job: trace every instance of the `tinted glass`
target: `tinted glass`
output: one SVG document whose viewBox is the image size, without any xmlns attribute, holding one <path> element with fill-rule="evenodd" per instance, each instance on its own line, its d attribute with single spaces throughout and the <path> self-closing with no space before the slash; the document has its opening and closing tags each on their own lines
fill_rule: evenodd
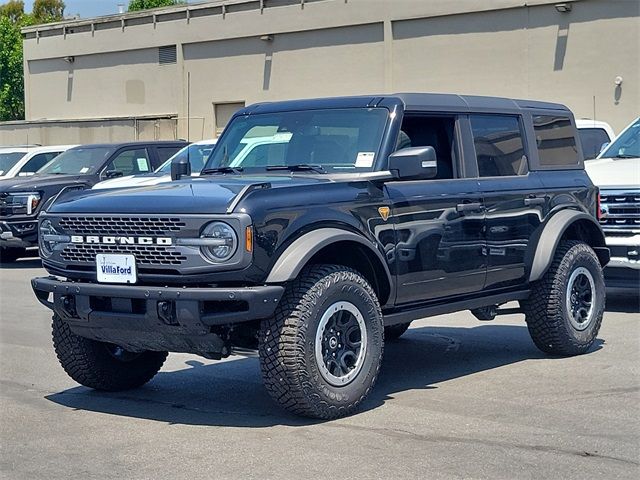
<svg viewBox="0 0 640 480">
<path fill-rule="evenodd" d="M 40 169 L 57 156 L 61 152 L 48 152 L 46 153 L 38 154 L 33 157 L 21 168 L 20 173 L 34 173 Z"/>
<path fill-rule="evenodd" d="M 580 128 L 578 131 L 585 160 L 593 159 L 597 157 L 603 144 L 609 142 L 610 138 L 605 130 L 600 128 Z"/>
<path fill-rule="evenodd" d="M 263 169 L 269 166 L 289 166 L 303 164 L 323 167 L 325 171 L 335 172 L 372 171 L 389 114 L 388 110 L 381 108 L 353 108 L 283 112 L 236 117 L 227 127 L 224 134 L 207 163 L 206 168 L 212 168 L 224 166 Z M 261 149 L 260 158 L 254 155 L 248 156 L 247 148 L 251 145 L 281 144 L 276 147 Z"/>
<path fill-rule="evenodd" d="M 148 173 L 152 170 L 150 164 L 146 149 L 141 149 L 127 150 L 118 154 L 109 164 L 106 169 L 106 171 L 114 171 L 121 172 L 123 176 Z"/>
<path fill-rule="evenodd" d="M 540 164 L 542 166 L 574 166 L 579 164 L 578 152 L 575 137 L 574 135 L 575 131 L 568 117 L 539 115 L 533 117 L 533 121 Z"/>
<path fill-rule="evenodd" d="M 527 159 L 525 155 L 523 137 L 518 117 L 512 116 L 488 115 L 474 115 L 470 116 L 480 177 L 504 176 L 525 175 L 528 171 Z"/>
<path fill-rule="evenodd" d="M 601 157 L 606 158 L 640 158 L 640 119 L 638 119 L 620 135 L 616 139 L 602 154 Z"/>
<path fill-rule="evenodd" d="M 156 147 L 156 151 L 160 162 L 163 163 L 168 159 L 175 155 L 180 149 L 180 147 Z"/>
<path fill-rule="evenodd" d="M 113 149 L 106 147 L 84 148 L 81 147 L 68 150 L 59 155 L 37 172 L 38 175 L 55 174 L 88 175 L 95 173 L 104 163 L 111 153 Z"/>
<path fill-rule="evenodd" d="M 193 144 L 185 147 L 176 153 L 160 167 L 156 171 L 157 173 L 170 174 L 171 170 L 171 163 L 174 159 L 179 158 L 188 157 L 192 173 L 199 173 L 208 159 L 215 145 L 215 142 L 210 144 Z"/>
<path fill-rule="evenodd" d="M 11 152 L 7 153 L 0 153 L 0 175 L 4 174 L 14 166 L 20 159 L 27 154 L 24 152 Z"/>
</svg>

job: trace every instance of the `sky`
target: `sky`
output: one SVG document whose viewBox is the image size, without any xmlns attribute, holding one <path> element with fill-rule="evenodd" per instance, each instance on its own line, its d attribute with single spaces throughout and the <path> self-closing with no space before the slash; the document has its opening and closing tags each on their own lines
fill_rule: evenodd
<svg viewBox="0 0 640 480">
<path fill-rule="evenodd" d="M 118 13 L 118 4 L 122 3 L 125 7 L 125 11 L 129 1 L 127 0 L 63 0 L 66 6 L 65 11 L 65 16 L 72 16 L 79 14 L 81 18 L 87 18 L 97 16 L 114 14 Z M 25 6 L 25 11 L 30 12 L 33 4 L 33 0 L 24 0 Z M 195 3 L 195 0 L 188 0 L 192 3 Z"/>
</svg>

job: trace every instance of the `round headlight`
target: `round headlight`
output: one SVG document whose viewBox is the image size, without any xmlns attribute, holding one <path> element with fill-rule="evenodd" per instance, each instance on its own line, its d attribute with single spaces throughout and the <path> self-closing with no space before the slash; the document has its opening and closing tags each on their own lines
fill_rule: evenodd
<svg viewBox="0 0 640 480">
<path fill-rule="evenodd" d="M 49 239 L 49 237 L 54 235 L 58 236 L 58 233 L 53 226 L 50 220 L 46 219 L 40 223 L 39 230 L 39 240 L 40 254 L 45 257 L 51 256 L 56 242 Z"/>
<path fill-rule="evenodd" d="M 201 251 L 204 257 L 210 261 L 216 263 L 224 262 L 233 256 L 236 251 L 238 244 L 237 234 L 231 226 L 223 222 L 212 222 L 205 226 L 201 234 L 201 238 L 211 240 L 208 245 L 201 247 Z"/>
</svg>

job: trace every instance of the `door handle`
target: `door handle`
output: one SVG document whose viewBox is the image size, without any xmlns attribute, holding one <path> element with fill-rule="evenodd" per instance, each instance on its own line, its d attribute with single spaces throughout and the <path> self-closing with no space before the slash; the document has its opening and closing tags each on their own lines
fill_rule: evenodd
<svg viewBox="0 0 640 480">
<path fill-rule="evenodd" d="M 528 206 L 543 205 L 547 202 L 545 197 L 537 197 L 533 197 L 525 198 L 524 201 L 525 206 Z"/>
<path fill-rule="evenodd" d="M 464 203 L 456 205 L 456 211 L 459 213 L 482 210 L 483 209 L 483 205 L 481 203 L 477 203 L 473 202 L 475 203 Z"/>
</svg>

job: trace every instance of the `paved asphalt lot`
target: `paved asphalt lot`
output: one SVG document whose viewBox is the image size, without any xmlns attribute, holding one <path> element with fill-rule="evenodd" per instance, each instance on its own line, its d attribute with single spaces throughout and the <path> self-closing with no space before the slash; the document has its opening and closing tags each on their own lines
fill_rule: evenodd
<svg viewBox="0 0 640 480">
<path fill-rule="evenodd" d="M 113 394 L 97 393 L 73 383 L 58 365 L 50 341 L 49 312 L 34 300 L 27 280 L 44 272 L 33 258 L 0 270 L 0 477 L 10 479 L 42 478 L 89 479 L 137 479 L 404 478 L 607 479 L 640 477 L 640 316 L 636 300 L 619 298 L 609 304 L 597 346 L 586 356 L 562 359 L 544 357 L 532 345 L 521 316 L 507 316 L 493 322 L 479 323 L 467 312 L 417 322 L 401 341 L 387 346 L 383 369 L 376 388 L 361 413 L 339 421 L 315 422 L 289 416 L 273 404 L 261 384 L 257 358 L 240 358 L 219 362 L 182 354 L 171 355 L 162 371 L 146 386 L 135 391 Z"/>
</svg>

